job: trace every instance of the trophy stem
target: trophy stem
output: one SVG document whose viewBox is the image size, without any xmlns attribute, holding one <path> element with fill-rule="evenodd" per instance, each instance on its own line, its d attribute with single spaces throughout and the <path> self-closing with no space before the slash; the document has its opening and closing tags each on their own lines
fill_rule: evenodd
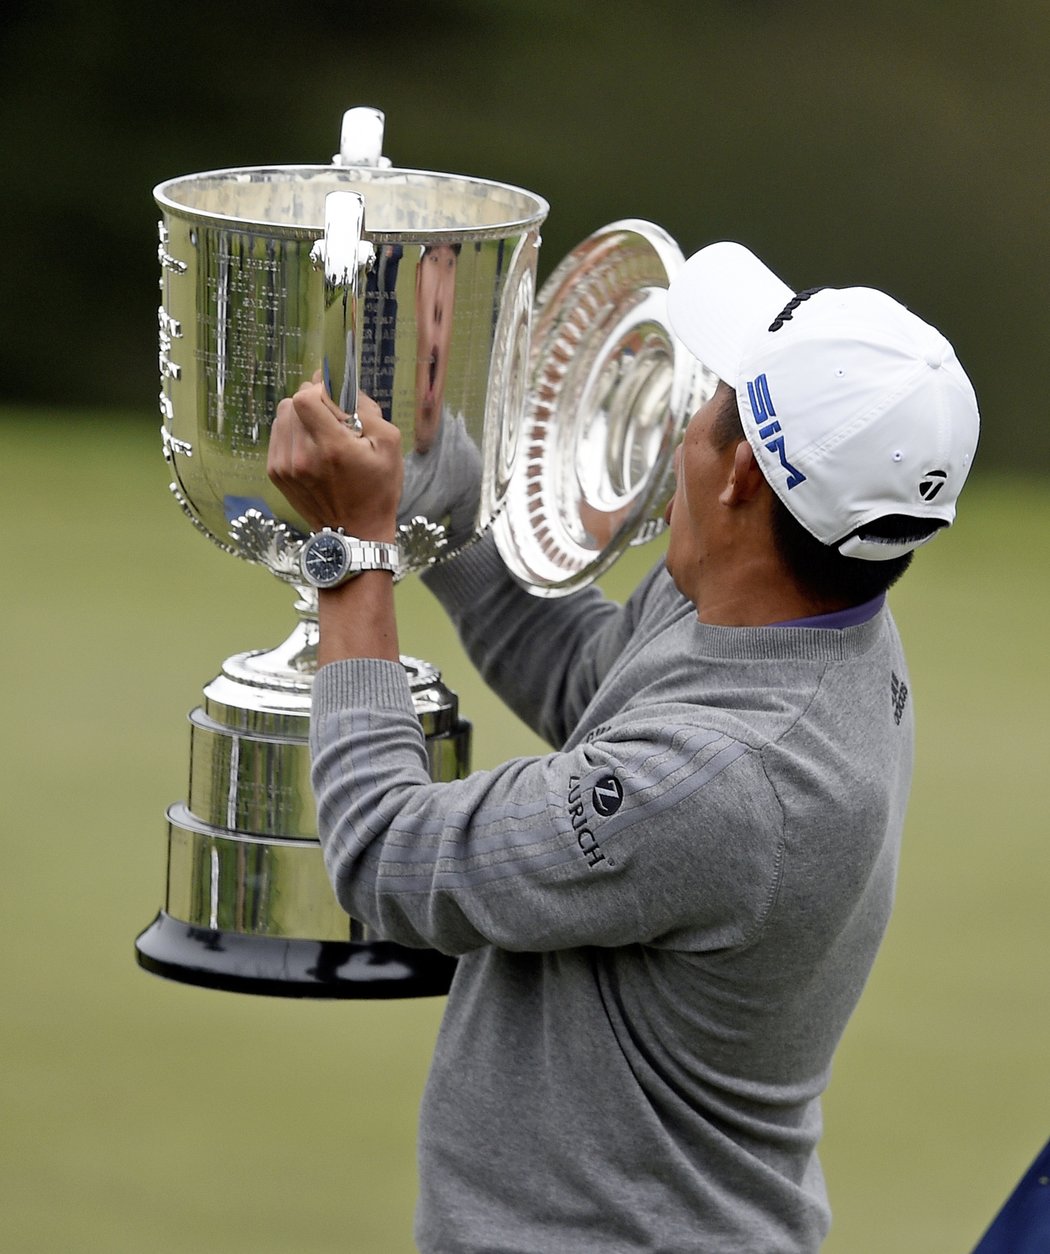
<svg viewBox="0 0 1050 1254">
<path fill-rule="evenodd" d="M 319 637 L 317 596 L 316 589 L 297 586 L 298 599 L 293 603 L 298 619 L 291 633 L 281 644 L 269 650 L 248 652 L 235 655 L 227 660 L 223 667 L 224 674 L 243 683 L 262 688 L 304 693 L 309 696 L 316 671 Z"/>
</svg>

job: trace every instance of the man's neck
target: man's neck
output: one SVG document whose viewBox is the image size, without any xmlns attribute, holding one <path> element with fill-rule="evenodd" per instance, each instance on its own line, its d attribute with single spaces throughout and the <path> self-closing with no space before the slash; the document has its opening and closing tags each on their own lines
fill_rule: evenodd
<svg viewBox="0 0 1050 1254">
<path fill-rule="evenodd" d="M 707 625 L 753 627 L 816 617 L 850 608 L 846 601 L 820 599 L 806 593 L 783 570 L 777 562 L 762 557 L 748 562 L 739 559 L 718 570 L 704 572 L 695 601 L 699 620 Z"/>
</svg>

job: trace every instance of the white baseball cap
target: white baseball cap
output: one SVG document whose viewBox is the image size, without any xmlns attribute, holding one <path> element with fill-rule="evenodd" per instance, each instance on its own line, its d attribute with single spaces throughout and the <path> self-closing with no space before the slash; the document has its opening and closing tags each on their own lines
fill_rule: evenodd
<svg viewBox="0 0 1050 1254">
<path fill-rule="evenodd" d="M 947 339 L 888 295 L 869 288 L 822 289 L 798 296 L 743 245 L 724 241 L 705 247 L 685 262 L 668 289 L 668 315 L 672 330 L 696 358 L 736 391 L 743 428 L 765 478 L 794 517 L 817 539 L 851 557 L 879 560 L 897 557 L 931 538 L 882 539 L 856 534 L 885 516 L 902 515 L 947 526 L 954 520 L 957 499 L 972 464 L 979 436 L 979 416 L 975 392 Z"/>
</svg>

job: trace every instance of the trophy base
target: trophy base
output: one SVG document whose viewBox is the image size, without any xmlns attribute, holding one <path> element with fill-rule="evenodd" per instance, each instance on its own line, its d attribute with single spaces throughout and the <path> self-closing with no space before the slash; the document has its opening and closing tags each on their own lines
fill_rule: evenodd
<svg viewBox="0 0 1050 1254">
<path fill-rule="evenodd" d="M 276 649 L 238 654 L 227 659 L 219 676 L 205 687 L 203 704 L 190 713 L 190 766 L 188 799 L 168 807 L 167 889 L 161 911 L 136 940 L 137 964 L 156 975 L 182 983 L 244 993 L 301 998 L 376 999 L 446 995 L 457 961 L 430 949 L 414 949 L 378 938 L 363 921 L 350 918 L 338 903 L 325 868 L 311 787 L 308 737 L 317 630 L 307 602 L 297 605 L 302 619 L 288 640 Z M 465 777 L 469 768 L 471 725 L 458 716 L 458 702 L 432 666 L 418 659 L 402 658 L 426 745 L 430 776 L 437 783 Z"/>
<path fill-rule="evenodd" d="M 447 995 L 457 960 L 432 950 L 413 950 L 388 941 L 348 942 L 254 936 L 205 928 L 177 920 L 162 910 L 135 941 L 138 966 L 165 979 L 224 991 L 297 998 L 373 1000 Z"/>
</svg>

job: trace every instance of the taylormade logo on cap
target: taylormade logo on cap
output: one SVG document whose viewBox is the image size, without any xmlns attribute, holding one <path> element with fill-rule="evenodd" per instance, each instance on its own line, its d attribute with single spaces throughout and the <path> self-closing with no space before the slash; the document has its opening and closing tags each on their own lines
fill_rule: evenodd
<svg viewBox="0 0 1050 1254">
<path fill-rule="evenodd" d="M 674 332 L 701 362 L 736 390 L 745 433 L 767 481 L 796 519 L 819 540 L 854 558 L 885 559 L 916 547 L 923 539 L 885 541 L 856 535 L 867 527 L 877 533 L 878 519 L 901 515 L 919 520 L 922 526 L 950 524 L 976 449 L 980 421 L 974 391 L 948 340 L 885 293 L 866 288 L 817 289 L 797 295 L 743 245 L 719 242 L 701 250 L 686 262 L 668 290 L 668 316 Z"/>
</svg>

